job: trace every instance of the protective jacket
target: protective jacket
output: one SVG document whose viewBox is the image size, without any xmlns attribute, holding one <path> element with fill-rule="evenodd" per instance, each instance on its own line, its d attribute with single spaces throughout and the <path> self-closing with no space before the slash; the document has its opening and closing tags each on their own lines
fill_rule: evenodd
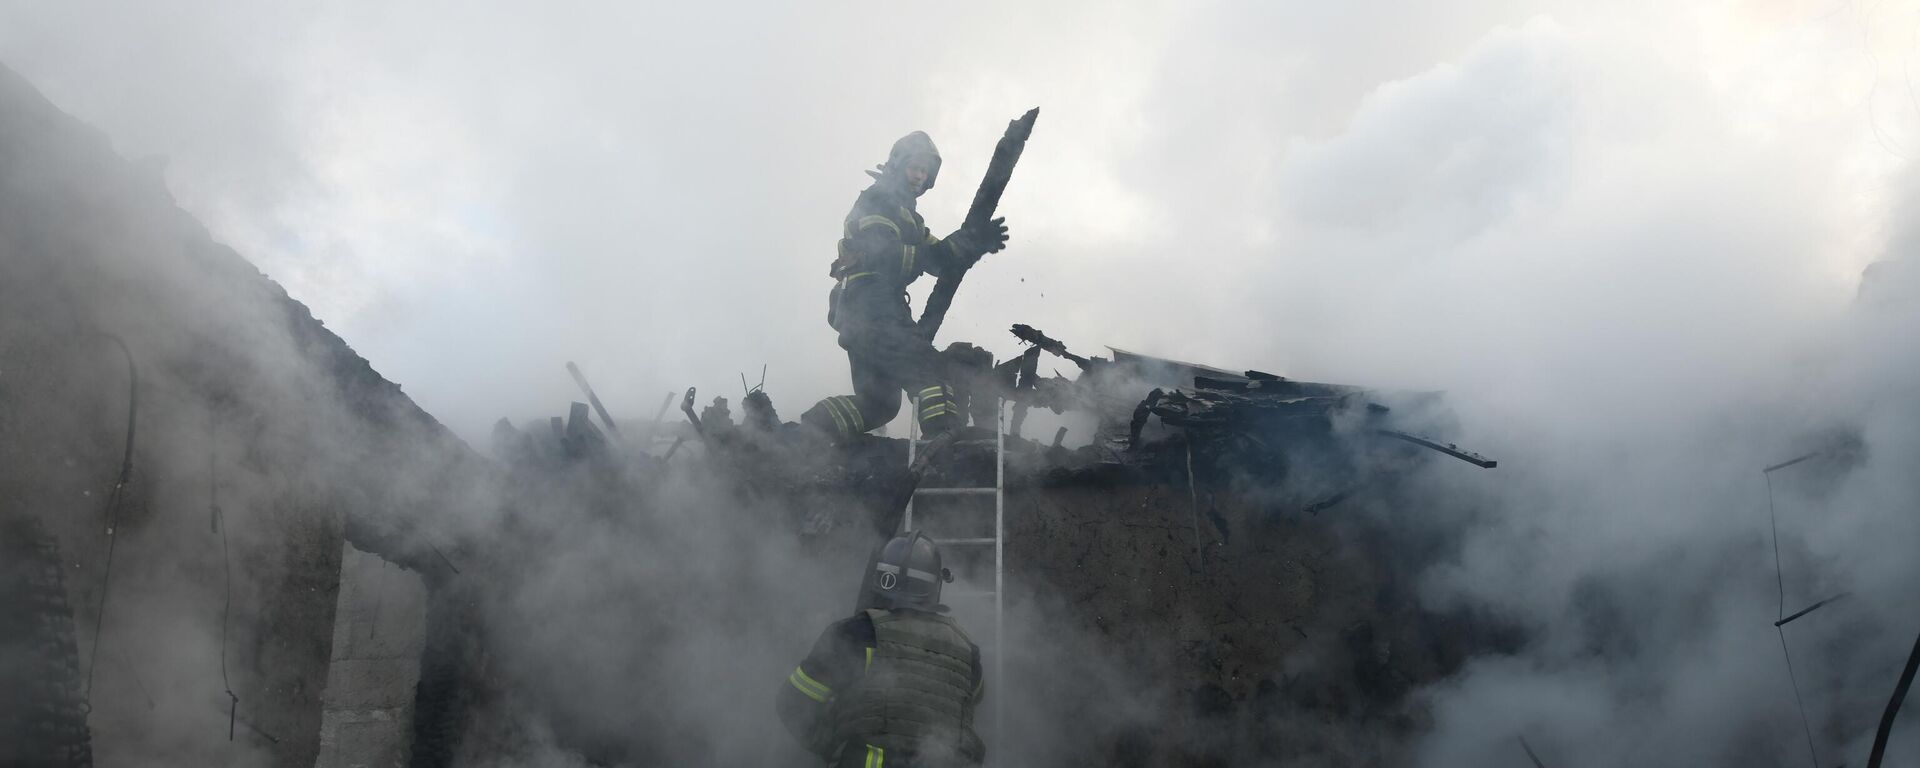
<svg viewBox="0 0 1920 768">
<path fill-rule="evenodd" d="M 922 274 L 944 275 L 948 269 L 964 269 L 953 245 L 932 235 L 915 209 L 915 198 L 896 182 L 883 180 L 862 192 L 845 219 L 837 257 L 829 272 L 837 280 L 830 294 L 828 321 L 838 332 L 838 344 L 847 351 L 854 394 L 826 397 L 803 414 L 800 420 L 842 441 L 889 423 L 899 411 L 903 389 L 913 393 L 923 433 L 933 435 L 964 423 L 964 416 L 946 379 L 945 364 L 916 327 L 907 300 L 906 287 Z"/>
<path fill-rule="evenodd" d="M 843 223 L 843 236 L 838 243 L 838 255 L 828 273 L 837 281 L 830 295 L 829 324 L 841 333 L 843 348 L 848 345 L 849 337 L 866 333 L 911 330 L 913 323 L 905 289 L 922 274 L 942 275 L 961 264 L 951 245 L 933 235 L 916 209 L 916 199 L 884 181 L 862 191 Z"/>
<path fill-rule="evenodd" d="M 868 609 L 830 628 L 808 658 L 790 674 L 780 700 L 783 723 L 831 766 L 942 768 L 978 765 L 984 759 L 984 747 L 972 728 L 973 714 L 984 692 L 977 648 L 949 617 L 922 611 Z"/>
</svg>

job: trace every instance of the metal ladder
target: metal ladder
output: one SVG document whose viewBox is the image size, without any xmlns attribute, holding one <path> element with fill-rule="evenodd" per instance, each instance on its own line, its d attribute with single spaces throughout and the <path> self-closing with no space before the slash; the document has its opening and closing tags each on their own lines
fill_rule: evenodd
<svg viewBox="0 0 1920 768">
<path fill-rule="evenodd" d="M 1006 400 L 996 400 L 995 455 L 995 477 L 993 486 L 916 488 L 905 509 L 902 530 L 914 530 L 914 499 L 924 496 L 992 497 L 993 503 L 993 535 L 989 537 L 934 538 L 940 548 L 992 546 L 993 589 L 958 592 L 956 596 L 968 598 L 990 597 L 992 602 L 993 652 L 988 671 L 993 692 L 991 696 L 993 731 L 996 740 L 1004 742 L 1005 703 L 1007 699 L 1004 687 L 1004 550 Z M 909 420 L 908 465 L 912 466 L 923 442 L 919 430 L 919 401 L 915 397 Z"/>
</svg>

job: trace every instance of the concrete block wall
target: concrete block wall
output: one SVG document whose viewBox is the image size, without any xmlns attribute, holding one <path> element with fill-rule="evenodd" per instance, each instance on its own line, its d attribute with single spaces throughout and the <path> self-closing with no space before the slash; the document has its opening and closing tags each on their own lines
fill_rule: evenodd
<svg viewBox="0 0 1920 768">
<path fill-rule="evenodd" d="M 315 768 L 398 768 L 409 763 L 415 688 L 420 676 L 420 659 L 425 640 L 427 591 L 419 575 L 344 544 L 332 656 L 323 703 L 319 754 Z"/>
</svg>

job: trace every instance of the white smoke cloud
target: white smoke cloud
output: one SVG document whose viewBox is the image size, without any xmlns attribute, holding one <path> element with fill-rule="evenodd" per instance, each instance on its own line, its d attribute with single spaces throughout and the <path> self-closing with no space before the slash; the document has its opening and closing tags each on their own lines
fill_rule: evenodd
<svg viewBox="0 0 1920 768">
<path fill-rule="evenodd" d="M 1783 508 L 1790 609 L 1845 589 L 1856 597 L 1791 626 L 1822 757 L 1856 759 L 1881 670 L 1912 634 L 1912 570 L 1914 421 L 1910 315 L 1861 316 L 1851 308 L 1862 267 L 1883 257 L 1913 258 L 1904 156 L 1920 155 L 1920 104 L 1910 104 L 1913 4 L 1426 5 L 1410 3 L 914 8 L 866 4 L 829 9 L 566 6 L 536 14 L 486 5 L 280 7 L 206 1 L 154 10 L 84 2 L 0 10 L 0 57 L 133 155 L 165 154 L 167 182 L 217 234 L 262 265 L 427 408 L 472 438 L 498 415 L 547 414 L 573 396 L 559 364 L 578 359 L 620 415 L 643 415 L 666 388 L 732 393 L 735 372 L 770 363 L 769 386 L 787 417 L 846 384 L 842 359 L 822 321 L 826 261 L 842 213 L 894 136 L 924 127 L 948 155 L 942 183 L 923 203 L 936 231 L 957 221 L 1002 121 L 1038 104 L 1044 115 L 1005 203 L 1014 245 L 971 275 L 947 331 L 1009 354 L 1004 326 L 1027 321 L 1082 349 L 1104 342 L 1312 379 L 1447 390 L 1474 447 L 1506 460 L 1498 472 L 1444 482 L 1466 509 L 1431 522 L 1459 535 L 1458 552 L 1427 575 L 1432 604 L 1487 606 L 1528 626 L 1535 639 L 1516 657 L 1483 660 L 1425 694 L 1436 719 L 1421 761 L 1441 765 L 1513 762 L 1521 732 L 1554 764 L 1791 762 L 1805 746 L 1769 624 L 1775 609 L 1759 467 L 1808 449 L 1807 435 L 1858 426 L 1868 457 L 1831 488 Z M 1842 629 L 1865 631 L 1845 661 L 1826 661 Z"/>
</svg>

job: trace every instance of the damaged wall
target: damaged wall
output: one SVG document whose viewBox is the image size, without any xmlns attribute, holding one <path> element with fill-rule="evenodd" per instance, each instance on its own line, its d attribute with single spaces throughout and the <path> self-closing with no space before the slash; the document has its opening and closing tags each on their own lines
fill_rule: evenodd
<svg viewBox="0 0 1920 768">
<path fill-rule="evenodd" d="M 408 763 L 413 734 L 415 696 L 425 642 L 427 608 L 426 586 L 418 575 L 343 543 L 339 597 L 332 637 L 332 654 L 327 675 L 316 768 L 351 768 L 355 766 L 396 766 Z"/>
<path fill-rule="evenodd" d="M 174 205 L 155 173 L 117 157 L 104 138 L 56 109 L 13 73 L 0 68 L 0 480 L 1 516 L 45 532 L 49 562 L 58 562 L 74 636 L 72 659 L 64 661 L 6 637 L 5 673 L 31 676 L 56 664 L 71 705 L 65 718 L 90 728 L 93 759 L 101 764 L 312 765 L 317 757 L 344 538 L 394 561 L 419 566 L 415 530 L 465 488 L 472 455 L 289 296 Z M 55 616 L 7 623 L 2 635 Z M 139 377 L 130 401 L 129 358 Z M 38 749 L 38 745 L 8 742 L 1 749 Z"/>
</svg>

